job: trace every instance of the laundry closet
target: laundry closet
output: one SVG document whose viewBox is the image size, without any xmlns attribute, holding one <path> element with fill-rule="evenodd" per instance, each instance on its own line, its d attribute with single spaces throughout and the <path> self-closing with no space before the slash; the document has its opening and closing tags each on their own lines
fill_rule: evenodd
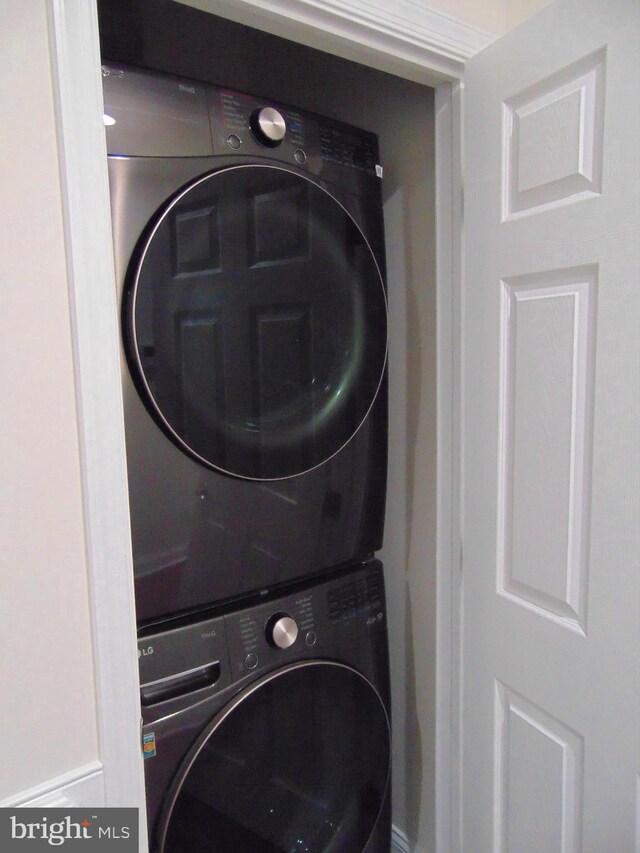
<svg viewBox="0 0 640 853">
<path fill-rule="evenodd" d="M 415 836 L 419 825 L 423 833 L 433 820 L 433 780 L 422 773 L 433 766 L 434 713 L 435 607 L 436 314 L 435 309 L 434 124 L 433 89 L 173 2 L 120 3 L 107 0 L 98 4 L 103 59 L 258 95 L 371 131 L 379 137 L 385 229 L 389 336 L 389 457 L 384 546 L 379 555 L 385 565 L 392 701 L 393 823 Z"/>
<path fill-rule="evenodd" d="M 630 710 L 638 707 L 634 635 L 636 625 L 634 496 L 633 391 L 638 388 L 634 317 L 637 260 L 632 195 L 637 94 L 637 18 L 633 2 L 559 2 L 484 52 L 492 34 L 466 31 L 416 0 L 395 3 L 322 0 L 188 0 L 288 37 L 304 40 L 436 86 L 437 206 L 433 199 L 432 91 L 365 69 L 200 14 L 196 20 L 183 2 L 113 2 L 100 4 L 103 37 L 119 28 L 121 62 L 246 88 L 370 128 L 380 135 L 390 314 L 390 460 L 384 549 L 393 694 L 393 850 L 490 846 L 501 836 L 525 849 L 544 827 L 544 849 L 580 847 L 633 849 L 636 833 L 637 726 Z M 7 117 L 5 251 L 8 275 L 6 323 L 7 491 L 7 585 L 3 807 L 137 805 L 144 823 L 144 786 L 120 366 L 96 8 L 85 0 L 6 1 L 3 16 L 4 109 Z M 495 545 L 507 554 L 514 516 L 504 499 L 513 485 L 529 509 L 527 483 L 532 481 L 556 539 L 537 537 L 538 527 L 521 523 L 525 575 L 503 563 L 496 597 Z M 529 570 L 550 542 L 561 556 L 563 536 L 580 543 L 554 574 Z M 515 476 L 515 451 L 541 451 L 549 435 L 565 435 L 547 467 L 535 459 Z M 438 220 L 438 410 L 435 391 L 434 210 Z M 495 0 L 467 23 L 500 31 L 504 24 L 487 15 Z M 556 412 L 575 413 L 578 433 L 555 430 Z M 460 161 L 462 74 L 469 143 Z M 464 172 L 466 269 L 459 253 Z M 512 3 L 512 18 L 542 2 Z M 435 505 L 438 509 L 438 584 L 435 577 Z M 543 160 L 534 157 L 540 137 L 549 140 Z M 505 147 L 504 118 L 518 130 Z M 441 1 L 447 12 L 473 5 Z M 464 688 L 464 728 L 456 726 Z M 465 490 L 464 518 L 457 516 L 462 486 Z M 46 701 L 32 701 L 34 683 Z M 213 660 L 202 676 L 217 677 Z"/>
</svg>

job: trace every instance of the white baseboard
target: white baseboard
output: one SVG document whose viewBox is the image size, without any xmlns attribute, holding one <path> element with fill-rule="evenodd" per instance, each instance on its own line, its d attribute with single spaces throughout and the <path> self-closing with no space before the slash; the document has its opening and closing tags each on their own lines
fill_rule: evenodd
<svg viewBox="0 0 640 853">
<path fill-rule="evenodd" d="M 392 840 L 391 849 L 392 853 L 412 853 L 408 838 L 402 831 L 395 826 L 392 826 Z"/>
<path fill-rule="evenodd" d="M 34 787 L 0 801 L 0 807 L 6 808 L 29 807 L 56 807 L 61 808 L 84 807 L 103 807 L 105 803 L 104 781 L 102 764 L 96 761 Z"/>
</svg>

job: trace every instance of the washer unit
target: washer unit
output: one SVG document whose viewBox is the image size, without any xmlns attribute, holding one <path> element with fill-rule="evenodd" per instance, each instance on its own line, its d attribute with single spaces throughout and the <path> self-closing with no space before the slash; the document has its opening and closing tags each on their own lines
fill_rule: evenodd
<svg viewBox="0 0 640 853">
<path fill-rule="evenodd" d="M 116 272 L 122 309 L 124 402 L 138 621 L 145 624 L 368 558 L 381 547 L 386 487 L 386 363 L 387 341 L 380 169 L 375 135 L 280 104 L 209 85 L 109 63 L 103 73 Z"/>
<path fill-rule="evenodd" d="M 256 601 L 242 609 L 222 608 L 199 621 L 167 623 L 161 632 L 143 632 L 139 645 L 148 818 L 152 853 L 346 853 L 388 853 L 391 844 L 389 692 L 385 602 L 381 563 L 373 560 L 356 568 L 334 573 L 321 582 L 298 584 L 277 597 Z"/>
</svg>

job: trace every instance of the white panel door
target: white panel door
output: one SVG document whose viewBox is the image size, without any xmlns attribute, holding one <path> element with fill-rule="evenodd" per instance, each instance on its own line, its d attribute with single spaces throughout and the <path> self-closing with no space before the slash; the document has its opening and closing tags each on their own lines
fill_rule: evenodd
<svg viewBox="0 0 640 853">
<path fill-rule="evenodd" d="M 465 244 L 463 398 L 463 616 L 462 849 L 467 853 L 640 853 L 637 825 L 640 690 L 638 642 L 640 538 L 640 1 L 630 0 L 559 0 L 470 61 L 465 76 Z"/>
</svg>

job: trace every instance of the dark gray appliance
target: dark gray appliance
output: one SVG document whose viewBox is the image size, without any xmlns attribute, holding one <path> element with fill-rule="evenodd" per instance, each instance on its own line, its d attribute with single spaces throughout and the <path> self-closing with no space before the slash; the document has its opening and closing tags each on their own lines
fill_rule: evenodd
<svg viewBox="0 0 640 853">
<path fill-rule="evenodd" d="M 389 689 L 386 618 L 382 565 L 373 559 L 364 565 L 334 573 L 321 582 L 297 584 L 276 597 L 259 598 L 241 609 L 219 608 L 200 620 L 178 620 L 164 624 L 162 631 L 142 631 L 139 646 L 148 817 L 152 853 L 389 853 L 391 843 Z"/>
<path fill-rule="evenodd" d="M 370 557 L 381 546 L 386 488 L 386 306 L 379 157 L 375 135 L 294 108 L 222 88 L 110 63 L 102 66 L 118 296 L 122 304 L 124 402 L 138 623 L 144 624 Z"/>
</svg>

